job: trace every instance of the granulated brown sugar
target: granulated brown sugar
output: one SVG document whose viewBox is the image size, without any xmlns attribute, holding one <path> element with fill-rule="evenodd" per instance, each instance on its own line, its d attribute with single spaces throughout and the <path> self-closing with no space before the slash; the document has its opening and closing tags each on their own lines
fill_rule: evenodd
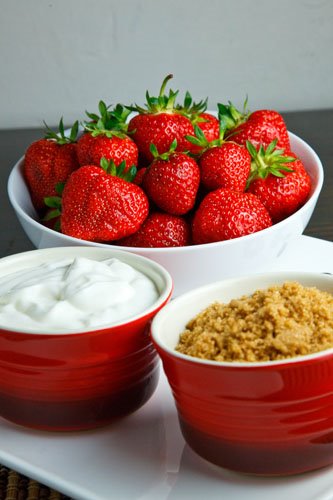
<svg viewBox="0 0 333 500">
<path fill-rule="evenodd" d="M 186 330 L 181 334 L 176 350 L 185 354 L 203 359 L 232 362 L 256 362 L 283 359 L 313 353 L 333 347 L 333 296 L 314 287 L 304 287 L 296 282 L 287 282 L 280 286 L 274 286 L 264 290 L 258 290 L 251 295 L 232 300 L 229 304 L 214 303 L 187 323 Z"/>
</svg>

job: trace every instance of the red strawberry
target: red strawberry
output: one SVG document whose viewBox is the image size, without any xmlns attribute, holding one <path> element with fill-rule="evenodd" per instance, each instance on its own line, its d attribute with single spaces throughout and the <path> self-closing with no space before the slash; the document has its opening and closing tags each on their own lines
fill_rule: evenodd
<svg viewBox="0 0 333 500">
<path fill-rule="evenodd" d="M 274 110 L 269 110 L 265 109 L 263 110 L 257 110 L 251 113 L 249 117 L 250 120 L 259 122 L 261 121 L 267 121 L 275 127 L 278 132 L 278 145 L 282 143 L 286 147 L 290 146 L 290 143 L 286 124 L 281 114 Z"/>
<path fill-rule="evenodd" d="M 200 244 L 226 240 L 235 238 L 259 231 L 272 225 L 271 219 L 269 213 L 259 199 L 254 195 L 250 193 L 242 193 L 227 189 L 221 188 L 207 194 L 201 203 L 194 216 L 192 224 L 192 235 L 194 244 Z"/>
<path fill-rule="evenodd" d="M 109 110 L 103 101 L 100 101 L 99 106 L 100 116 L 92 113 L 86 113 L 90 117 L 91 121 L 85 123 L 85 132 L 78 141 L 77 150 L 80 165 L 94 164 L 99 166 L 102 158 L 113 161 L 117 167 L 125 160 L 128 167 L 138 164 L 138 150 L 136 145 L 132 139 L 127 135 L 127 127 L 126 120 L 130 112 L 124 109 L 121 105 L 117 105 L 112 112 Z"/>
<path fill-rule="evenodd" d="M 178 215 L 183 215 L 193 208 L 200 182 L 200 171 L 198 166 L 194 159 L 183 153 L 174 152 L 178 144 L 174 140 L 169 151 L 162 154 L 158 153 L 156 148 L 153 144 L 150 149 L 155 158 L 146 171 L 143 178 L 143 187 L 149 198 L 161 209 L 169 214 Z"/>
<path fill-rule="evenodd" d="M 239 144 L 245 146 L 247 139 L 254 144 L 257 149 L 261 145 L 267 147 L 276 137 L 278 140 L 278 147 L 290 149 L 290 144 L 289 137 L 286 129 L 282 132 L 278 130 L 274 121 L 268 118 L 268 114 L 273 116 L 274 111 L 266 111 L 261 114 L 258 111 L 252 114 L 246 123 L 240 125 L 232 131 L 231 139 Z"/>
<path fill-rule="evenodd" d="M 141 167 L 143 168 L 138 169 L 136 174 L 132 182 L 137 185 L 140 186 L 142 185 L 143 179 L 145 173 L 147 168 L 145 167 Z"/>
<path fill-rule="evenodd" d="M 62 196 L 62 204 L 61 227 L 62 232 L 70 236 L 90 241 L 111 241 L 125 237 L 137 231 L 147 216 L 149 207 L 147 197 L 140 187 L 128 181 L 135 174 L 135 170 L 131 169 L 125 173 L 125 164 L 118 167 L 102 158 L 101 164 L 102 168 L 94 165 L 83 166 L 74 172 L 69 178 L 65 185 Z M 124 178 L 117 177 L 124 174 Z"/>
<path fill-rule="evenodd" d="M 158 97 L 151 97 L 147 91 L 146 95 L 147 103 L 146 105 L 147 109 L 137 106 L 131 107 L 130 110 L 138 112 L 129 122 L 128 127 L 128 132 L 137 144 L 140 154 L 144 162 L 148 163 L 153 160 L 153 156 L 150 150 L 150 145 L 153 143 L 161 154 L 169 150 L 173 141 L 176 139 L 177 143 L 177 151 L 185 151 L 189 149 L 190 145 L 184 135 L 193 135 L 193 126 L 189 118 L 184 115 L 181 110 L 176 107 L 175 102 L 178 92 L 170 90 L 169 95 L 164 95 L 165 86 L 172 75 L 168 75 L 163 82 Z"/>
<path fill-rule="evenodd" d="M 136 247 L 168 247 L 185 246 L 190 244 L 190 229 L 188 223 L 181 217 L 163 213 L 156 212 L 150 214 L 144 222 L 137 232 L 126 238 L 117 242 L 120 245 Z"/>
<path fill-rule="evenodd" d="M 209 113 L 205 112 L 199 114 L 197 119 L 193 120 L 192 125 L 197 124 L 204 134 L 207 140 L 210 142 L 219 138 L 220 128 L 220 123 L 217 117 Z"/>
<path fill-rule="evenodd" d="M 227 124 L 228 132 L 227 137 L 241 145 L 246 146 L 246 141 L 250 141 L 257 149 L 261 145 L 266 147 L 275 139 L 277 139 L 277 146 L 281 148 L 290 149 L 290 143 L 287 128 L 283 117 L 276 110 L 258 110 L 251 113 L 245 110 L 246 104 L 245 102 L 243 113 L 239 112 L 229 101 L 229 105 L 218 104 L 220 119 L 224 119 Z"/>
<path fill-rule="evenodd" d="M 54 133 L 47 126 L 47 132 L 44 139 L 33 142 L 28 148 L 25 154 L 23 169 L 23 173 L 31 195 L 32 202 L 37 211 L 44 211 L 46 208 L 43 198 L 56 195 L 56 185 L 65 181 L 72 172 L 79 167 L 76 152 L 76 139 L 78 131 L 78 122 L 75 122 L 68 137 L 65 136 L 64 128 L 62 118 L 59 124 L 59 133 Z"/>
<path fill-rule="evenodd" d="M 213 141 L 209 142 L 202 131 L 198 126 L 195 126 L 196 138 L 187 137 L 189 141 L 200 147 L 203 151 L 198 160 L 200 168 L 202 185 L 209 191 L 223 187 L 239 191 L 244 191 L 250 171 L 251 163 L 251 157 L 246 148 L 230 141 L 223 141 L 224 129 L 221 127 L 219 138 Z"/>
<path fill-rule="evenodd" d="M 311 187 L 311 180 L 304 167 L 300 159 L 292 152 L 276 149 L 276 141 L 273 141 L 265 150 L 262 146 L 258 151 L 248 142 L 248 148 L 253 158 L 248 190 L 259 198 L 269 212 L 274 223 L 278 222 L 292 214 L 302 206 L 308 198 Z"/>
<path fill-rule="evenodd" d="M 233 142 L 224 142 L 221 146 L 217 146 L 210 148 L 203 153 L 199 161 L 202 183 L 209 190 L 214 190 L 223 187 L 243 192 L 245 189 L 248 176 L 250 172 L 251 160 L 250 156 L 245 148 Z"/>
</svg>

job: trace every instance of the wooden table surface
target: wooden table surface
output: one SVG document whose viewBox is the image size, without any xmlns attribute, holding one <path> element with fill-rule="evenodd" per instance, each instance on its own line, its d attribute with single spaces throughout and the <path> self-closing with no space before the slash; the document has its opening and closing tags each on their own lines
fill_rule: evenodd
<svg viewBox="0 0 333 500">
<path fill-rule="evenodd" d="M 333 191 L 333 110 L 327 110 L 292 112 L 284 113 L 288 129 L 301 137 L 310 144 L 320 157 L 324 167 L 324 185 L 315 210 L 311 219 L 305 231 L 307 235 L 333 241 L 333 206 L 332 201 Z M 30 143 L 43 135 L 43 129 L 20 129 L 16 130 L 0 130 L 0 198 L 1 202 L 0 219 L 0 257 L 35 248 L 26 236 L 21 227 L 8 200 L 7 191 L 7 181 L 10 170 L 18 158 L 22 156 Z"/>
<path fill-rule="evenodd" d="M 315 237 L 333 241 L 333 207 L 332 202 L 333 188 L 333 110 L 323 110 L 285 113 L 284 116 L 289 130 L 301 137 L 310 144 L 320 157 L 324 167 L 324 185 L 315 210 L 310 222 L 305 230 L 305 234 Z M 23 154 L 29 144 L 43 135 L 43 129 L 22 129 L 18 130 L 0 130 L 0 198 L 1 202 L 0 219 L 0 257 L 15 253 L 33 249 L 33 245 L 26 236 L 17 220 L 8 200 L 7 193 L 7 181 L 10 170 L 15 163 Z M 19 498 L 19 485 L 24 483 L 24 492 L 33 487 L 42 492 L 43 486 L 34 481 L 19 475 L 14 471 L 9 471 L 0 464 L 0 471 L 5 471 L 6 475 L 13 475 L 18 493 L 12 498 Z M 42 498 L 62 499 L 66 497 L 53 490 L 48 490 Z M 0 482 L 0 498 L 5 498 L 5 494 L 9 487 L 9 482 Z"/>
</svg>

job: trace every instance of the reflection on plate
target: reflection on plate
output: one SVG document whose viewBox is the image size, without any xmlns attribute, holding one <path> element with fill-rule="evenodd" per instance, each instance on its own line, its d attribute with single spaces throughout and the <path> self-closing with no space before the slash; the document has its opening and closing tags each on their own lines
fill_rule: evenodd
<svg viewBox="0 0 333 500">
<path fill-rule="evenodd" d="M 78 500 L 182 500 L 187 497 L 196 500 L 204 498 L 242 500 L 280 500 L 284 498 L 300 498 L 304 500 L 333 500 L 333 466 L 302 475 L 276 478 L 248 476 L 231 472 L 217 467 L 201 459 L 185 444 L 180 432 L 173 400 L 164 376 L 162 375 L 157 391 L 148 403 L 135 414 L 102 429 L 75 433 L 49 433 L 24 429 L 0 419 L 0 462 L 40 481 Z M 302 236 L 289 247 L 270 269 L 321 271 L 333 273 L 333 243 Z"/>
</svg>

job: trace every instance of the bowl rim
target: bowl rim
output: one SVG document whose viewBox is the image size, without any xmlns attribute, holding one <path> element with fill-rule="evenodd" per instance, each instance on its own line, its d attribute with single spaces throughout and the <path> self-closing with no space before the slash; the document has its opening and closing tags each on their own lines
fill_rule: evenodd
<svg viewBox="0 0 333 500">
<path fill-rule="evenodd" d="M 46 258 L 49 253 L 51 256 L 49 263 L 58 259 L 74 258 L 76 253 L 107 253 L 111 254 L 107 258 L 120 258 L 125 257 L 124 262 L 128 260 L 133 261 L 129 265 L 135 266 L 134 262 L 143 263 L 143 269 L 139 271 L 144 274 L 153 281 L 145 271 L 149 268 L 155 271 L 163 281 L 163 289 L 156 300 L 151 305 L 140 312 L 134 315 L 109 325 L 101 325 L 96 327 L 84 328 L 68 329 L 64 332 L 50 328 L 42 327 L 41 330 L 32 328 L 28 328 L 23 331 L 19 328 L 4 326 L 0 323 L 0 332 L 8 332 L 28 336 L 40 337 L 47 336 L 60 337 L 88 334 L 101 333 L 106 332 L 110 333 L 114 329 L 128 325 L 153 314 L 161 308 L 169 300 L 172 295 L 174 286 L 172 277 L 165 267 L 151 259 L 147 257 L 119 249 L 109 248 L 97 248 L 86 244 L 81 246 L 63 246 L 31 250 L 14 254 L 0 258 L 0 268 L 8 262 L 27 259 L 27 263 L 33 255 L 37 257 L 40 255 Z M 86 257 L 94 260 L 93 256 Z M 56 254 L 60 254 L 58 258 Z M 7 274 L 12 274 L 13 271 Z"/>
<path fill-rule="evenodd" d="M 333 347 L 325 350 L 310 354 L 287 358 L 279 360 L 274 360 L 258 362 L 232 362 L 208 360 L 190 356 L 179 352 L 167 346 L 158 331 L 161 323 L 165 320 L 165 316 L 175 313 L 176 309 L 182 306 L 182 303 L 197 296 L 201 296 L 215 288 L 221 287 L 225 288 L 230 284 L 251 282 L 251 280 L 268 278 L 272 279 L 284 277 L 283 281 L 295 280 L 305 278 L 324 281 L 333 281 L 333 275 L 324 273 L 305 271 L 273 271 L 269 272 L 262 272 L 244 276 L 217 281 L 198 287 L 175 298 L 160 311 L 155 316 L 151 324 L 150 332 L 153 342 L 159 351 L 163 351 L 168 355 L 183 362 L 200 366 L 209 366 L 218 369 L 222 367 L 225 369 L 240 369 L 254 370 L 281 367 L 288 365 L 306 364 L 316 360 L 333 356 Z"/>
<path fill-rule="evenodd" d="M 14 209 L 21 218 L 38 230 L 48 233 L 51 235 L 59 234 L 59 238 L 69 243 L 63 246 L 80 245 L 87 245 L 99 248 L 105 248 L 109 246 L 115 249 L 130 252 L 138 252 L 142 255 L 154 253 L 158 254 L 167 252 L 172 254 L 174 253 L 191 252 L 195 251 L 199 248 L 204 250 L 208 248 L 228 246 L 241 241 L 249 241 L 254 238 L 263 233 L 268 234 L 276 229 L 276 227 L 282 227 L 306 211 L 309 205 L 318 198 L 321 191 L 324 179 L 324 172 L 322 163 L 318 155 L 308 143 L 294 133 L 288 131 L 290 138 L 299 141 L 299 143 L 308 149 L 315 158 L 318 172 L 317 184 L 304 205 L 291 215 L 283 220 L 269 227 L 259 231 L 233 239 L 201 244 L 195 244 L 177 247 L 130 247 L 118 245 L 111 242 L 97 242 L 80 239 L 60 233 L 43 225 L 24 211 L 14 195 L 14 179 L 15 175 L 20 175 L 25 183 L 22 172 L 22 167 L 24 159 L 24 155 L 15 163 L 9 175 L 7 185 L 7 191 L 10 202 Z M 27 185 L 25 184 L 28 194 L 30 197 Z"/>
</svg>

